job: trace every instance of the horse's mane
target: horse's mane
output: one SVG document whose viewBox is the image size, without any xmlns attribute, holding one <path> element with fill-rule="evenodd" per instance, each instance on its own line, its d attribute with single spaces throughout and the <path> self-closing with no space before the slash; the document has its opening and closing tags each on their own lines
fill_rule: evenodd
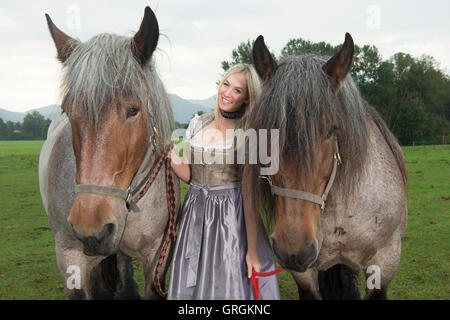
<svg viewBox="0 0 450 320">
<path fill-rule="evenodd" d="M 299 170 L 304 179 L 309 179 L 317 157 L 317 147 L 330 128 L 330 123 L 337 127 L 336 133 L 343 164 L 338 171 L 335 184 L 349 188 L 362 171 L 366 155 L 368 135 L 367 122 L 367 112 L 364 101 L 349 74 L 346 78 L 341 89 L 335 95 L 322 68 L 327 59 L 311 55 L 289 57 L 282 61 L 268 83 L 263 87 L 261 96 L 255 108 L 245 115 L 245 128 L 266 129 L 279 129 L 279 138 L 280 157 L 294 156 L 298 158 Z"/>
<path fill-rule="evenodd" d="M 86 114 L 88 118 L 94 122 L 96 127 L 99 122 L 104 108 L 124 95 L 133 97 L 145 108 L 148 116 L 152 118 L 152 123 L 157 127 L 161 139 L 169 139 L 174 128 L 173 115 L 170 101 L 163 85 L 155 70 L 152 59 L 144 66 L 140 65 L 134 57 L 131 49 L 133 38 L 120 36 L 112 34 L 100 34 L 83 43 L 78 43 L 63 65 L 63 77 L 60 92 L 62 99 L 62 109 L 69 114 L 75 112 Z"/>
<path fill-rule="evenodd" d="M 360 177 L 364 172 L 364 167 L 368 152 L 368 123 L 373 120 L 391 149 L 398 164 L 405 184 L 407 182 L 405 166 L 402 153 L 395 138 L 374 108 L 364 101 L 353 79 L 348 74 L 339 91 L 335 94 L 322 67 L 328 59 L 311 55 L 289 57 L 280 62 L 275 72 L 262 89 L 262 93 L 255 107 L 247 112 L 241 122 L 244 129 L 279 129 L 279 146 L 280 162 L 283 157 L 293 157 L 296 161 L 296 168 L 289 168 L 301 174 L 299 178 L 308 181 L 316 163 L 318 146 L 332 125 L 337 127 L 336 134 L 343 163 L 338 169 L 333 189 L 340 189 L 350 193 L 354 190 Z M 261 167 L 257 164 L 243 166 L 243 194 L 250 196 L 251 207 L 256 208 L 262 206 L 263 211 L 267 214 L 268 222 L 274 222 L 273 198 L 267 183 L 259 177 Z"/>
</svg>

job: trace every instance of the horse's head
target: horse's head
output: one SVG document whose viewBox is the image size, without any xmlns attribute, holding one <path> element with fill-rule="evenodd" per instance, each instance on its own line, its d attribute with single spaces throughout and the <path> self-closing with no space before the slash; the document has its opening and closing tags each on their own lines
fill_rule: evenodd
<svg viewBox="0 0 450 320">
<path fill-rule="evenodd" d="M 273 112 L 265 116 L 276 120 L 267 120 L 264 125 L 269 129 L 280 127 L 280 154 L 279 171 L 271 177 L 273 186 L 277 187 L 274 198 L 275 224 L 272 236 L 274 251 L 283 267 L 302 272 L 314 263 L 318 256 L 323 240 L 321 227 L 322 199 L 330 182 L 334 180 L 333 170 L 337 167 L 339 122 L 333 114 L 333 109 L 339 108 L 336 96 L 351 66 L 354 48 L 353 41 L 348 33 L 341 49 L 327 62 L 308 56 L 288 59 L 279 65 L 274 61 L 261 36 L 254 42 L 253 53 L 256 70 L 265 83 L 259 105 L 259 113 Z M 310 73 L 317 73 L 314 77 L 308 78 Z"/>
<path fill-rule="evenodd" d="M 59 60 L 63 63 L 64 73 L 62 89 L 62 109 L 68 116 L 72 130 L 72 141 L 76 164 L 76 184 L 110 187 L 126 190 L 140 166 L 149 147 L 150 128 L 148 114 L 148 101 L 145 97 L 150 95 L 148 74 L 152 68 L 149 61 L 156 47 L 159 36 L 158 24 L 154 14 L 148 6 L 139 30 L 132 39 L 108 34 L 101 34 L 84 43 L 74 40 L 56 27 L 46 14 L 49 29 L 57 50 Z M 85 253 L 93 255 L 109 255 L 117 250 L 123 233 L 128 212 L 125 200 L 113 196 L 90 193 L 77 193 L 68 220 L 72 227 L 76 237 L 82 241 Z"/>
</svg>

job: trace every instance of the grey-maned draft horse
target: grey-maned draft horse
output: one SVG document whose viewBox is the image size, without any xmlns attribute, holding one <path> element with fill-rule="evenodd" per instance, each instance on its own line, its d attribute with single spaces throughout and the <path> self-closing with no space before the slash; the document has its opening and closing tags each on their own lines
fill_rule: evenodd
<svg viewBox="0 0 450 320">
<path fill-rule="evenodd" d="M 168 243 L 168 252 L 161 260 L 159 254 L 168 228 L 169 218 L 166 194 L 165 162 L 160 166 L 161 170 L 156 174 L 155 166 L 164 155 L 164 141 L 169 140 L 174 126 L 171 104 L 164 87 L 154 68 L 152 56 L 159 38 L 158 23 L 152 10 L 147 6 L 139 31 L 132 38 L 109 34 L 100 34 L 83 43 L 70 37 L 57 28 L 46 14 L 48 26 L 57 50 L 57 56 L 63 65 L 62 96 L 62 112 L 52 122 L 39 158 L 39 178 L 41 195 L 55 239 L 57 264 L 66 284 L 68 297 L 72 299 L 140 299 L 133 275 L 131 256 L 143 261 L 145 278 L 145 299 L 158 299 L 164 294 L 156 288 L 164 288 L 164 278 L 171 256 L 172 242 Z M 180 200 L 179 181 L 175 178 L 172 188 L 172 202 L 177 213 Z M 151 172 L 155 173 L 151 184 L 136 204 L 135 192 L 141 192 L 142 184 Z M 160 283 L 153 282 L 154 273 L 161 279 Z"/>
<path fill-rule="evenodd" d="M 272 58 L 261 35 L 254 43 L 253 56 L 256 69 L 264 83 L 261 96 L 255 108 L 243 119 L 245 128 L 264 129 L 279 129 L 279 172 L 272 176 L 260 177 L 260 165 L 245 165 L 243 171 L 243 189 L 244 209 L 254 213 L 262 204 L 266 203 L 275 223 L 272 235 L 274 253 L 282 266 L 291 272 L 298 286 L 300 298 L 321 299 L 356 299 L 361 297 L 356 283 L 359 270 L 365 272 L 369 285 L 366 289 L 366 298 L 371 299 L 387 298 L 387 288 L 399 265 L 401 252 L 401 239 L 407 225 L 407 174 L 402 152 L 395 138 L 377 112 L 363 100 L 357 87 L 349 75 L 354 52 L 354 44 L 350 35 L 346 34 L 345 41 L 341 49 L 329 60 L 312 55 L 292 56 L 278 63 Z"/>
</svg>

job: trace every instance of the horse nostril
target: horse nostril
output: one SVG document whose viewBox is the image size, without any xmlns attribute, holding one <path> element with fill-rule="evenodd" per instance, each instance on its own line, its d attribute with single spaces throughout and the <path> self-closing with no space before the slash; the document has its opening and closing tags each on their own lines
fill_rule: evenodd
<svg viewBox="0 0 450 320">
<path fill-rule="evenodd" d="M 109 223 L 104 226 L 102 231 L 98 234 L 97 238 L 99 242 L 100 242 L 105 239 L 106 239 L 112 235 L 114 231 L 115 227 L 116 226 L 112 223 Z"/>
<path fill-rule="evenodd" d="M 300 251 L 295 260 L 297 265 L 304 265 L 308 264 L 315 259 L 317 254 L 317 250 L 315 245 L 314 243 L 310 243 L 310 244 L 306 246 Z"/>
</svg>

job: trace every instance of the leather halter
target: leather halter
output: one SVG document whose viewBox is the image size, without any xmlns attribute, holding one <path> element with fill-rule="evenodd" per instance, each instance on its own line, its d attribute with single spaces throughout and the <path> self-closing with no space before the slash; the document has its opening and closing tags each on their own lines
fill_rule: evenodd
<svg viewBox="0 0 450 320">
<path fill-rule="evenodd" d="M 155 135 L 150 134 L 150 145 L 147 150 L 146 154 L 138 170 L 135 174 L 128 188 L 125 190 L 112 187 L 81 184 L 75 184 L 75 193 L 90 193 L 111 196 L 120 198 L 125 200 L 128 211 L 138 212 L 140 211 L 135 200 L 135 196 L 143 186 L 150 176 L 157 163 L 156 159 L 153 159 L 153 166 L 145 178 L 138 183 L 137 179 L 143 172 L 147 165 L 153 157 L 157 148 L 155 136 L 159 138 L 159 134 L 155 126 L 151 126 Z M 162 155 L 164 158 L 164 149 Z"/>
<path fill-rule="evenodd" d="M 273 185 L 271 178 L 267 176 L 259 176 L 264 179 L 265 179 L 270 183 L 271 193 L 276 195 L 304 200 L 312 202 L 320 205 L 322 212 L 325 207 L 325 203 L 330 190 L 334 182 L 338 165 L 343 164 L 339 152 L 338 143 L 335 139 L 334 152 L 334 163 L 332 172 L 329 180 L 322 196 L 320 196 L 307 192 L 299 190 L 284 188 L 277 186 Z"/>
<path fill-rule="evenodd" d="M 173 180 L 171 173 L 171 161 L 169 153 L 170 149 L 161 148 L 162 153 L 158 162 L 155 154 L 157 149 L 155 137 L 150 133 L 150 143 L 143 161 L 140 167 L 134 176 L 127 190 L 110 187 L 90 185 L 83 185 L 75 184 L 75 193 L 92 193 L 117 197 L 125 200 L 128 211 L 139 212 L 139 208 L 136 203 L 144 196 L 157 175 L 162 164 L 164 163 L 166 168 L 166 192 L 169 215 L 169 221 L 163 238 L 157 252 L 154 256 L 151 266 L 151 270 L 153 270 L 153 283 L 157 292 L 164 299 L 167 295 L 164 291 L 163 284 L 163 280 L 160 276 L 160 270 L 167 257 L 170 261 L 173 250 L 173 244 L 176 240 L 176 201 Z M 148 164 L 153 157 L 153 166 L 142 180 L 138 183 L 137 179 L 144 171 Z M 155 135 L 159 137 L 156 127 L 151 126 Z"/>
</svg>

